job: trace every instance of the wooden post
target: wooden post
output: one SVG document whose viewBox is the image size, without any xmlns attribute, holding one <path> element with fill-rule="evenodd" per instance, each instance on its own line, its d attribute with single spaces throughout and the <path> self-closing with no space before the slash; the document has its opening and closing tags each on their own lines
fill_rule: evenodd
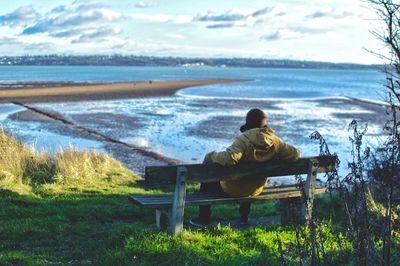
<svg viewBox="0 0 400 266">
<path fill-rule="evenodd" d="M 177 235 L 181 233 L 183 229 L 183 221 L 184 211 L 186 192 L 186 177 L 187 171 L 186 167 L 178 166 L 177 169 L 177 174 L 176 181 L 174 198 L 172 207 L 171 224 L 170 232 L 174 235 Z"/>
<path fill-rule="evenodd" d="M 317 159 L 310 159 L 308 169 L 308 173 L 306 182 L 304 187 L 306 200 L 305 205 L 304 207 L 303 205 L 303 214 L 307 223 L 312 219 L 312 213 L 313 205 L 314 193 L 316 185 L 316 180 L 318 169 L 319 163 Z"/>
</svg>

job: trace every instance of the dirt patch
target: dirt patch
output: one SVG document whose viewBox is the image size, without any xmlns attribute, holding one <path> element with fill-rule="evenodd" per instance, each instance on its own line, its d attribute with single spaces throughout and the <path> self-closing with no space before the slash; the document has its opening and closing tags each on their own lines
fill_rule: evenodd
<svg viewBox="0 0 400 266">
<path fill-rule="evenodd" d="M 96 113 L 82 114 L 71 115 L 70 117 L 76 124 L 83 125 L 86 127 L 103 133 L 114 138 L 124 138 L 128 137 L 125 132 L 133 131 L 131 129 L 138 129 L 143 127 L 144 125 L 142 120 L 136 117 L 133 117 L 121 114 L 104 112 L 100 113 Z"/>
<path fill-rule="evenodd" d="M 240 108 L 241 109 L 247 109 L 249 110 L 253 108 L 258 108 L 262 109 L 267 112 L 270 110 L 282 110 L 282 108 L 276 106 L 277 102 L 267 101 L 247 100 L 225 99 L 203 99 L 199 100 L 192 101 L 187 103 L 187 105 L 192 107 L 209 108 L 213 108 L 217 107 L 219 110 L 223 109 L 227 109 L 231 110 Z"/>
</svg>

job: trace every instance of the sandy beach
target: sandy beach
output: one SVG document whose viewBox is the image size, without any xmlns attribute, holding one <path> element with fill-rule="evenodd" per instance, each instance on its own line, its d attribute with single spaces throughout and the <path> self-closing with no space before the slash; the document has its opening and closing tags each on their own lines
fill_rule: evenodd
<svg viewBox="0 0 400 266">
<path fill-rule="evenodd" d="M 20 83 L 0 84 L 0 103 L 11 102 L 21 102 L 25 103 L 40 102 L 60 102 L 73 101 L 104 100 L 156 96 L 163 96 L 172 95 L 178 90 L 189 87 L 214 84 L 249 81 L 244 79 L 206 79 L 202 80 L 185 80 L 163 81 L 147 81 L 120 83 L 95 83 L 70 83 L 64 82 Z"/>
</svg>

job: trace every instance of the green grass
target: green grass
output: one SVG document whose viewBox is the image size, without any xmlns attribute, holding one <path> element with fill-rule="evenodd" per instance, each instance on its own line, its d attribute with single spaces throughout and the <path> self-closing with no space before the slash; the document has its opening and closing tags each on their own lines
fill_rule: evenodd
<svg viewBox="0 0 400 266">
<path fill-rule="evenodd" d="M 198 230 L 186 229 L 181 236 L 175 237 L 156 230 L 153 210 L 143 209 L 133 205 L 127 200 L 127 196 L 133 194 L 141 194 L 164 193 L 156 190 L 146 190 L 137 183 L 137 176 L 112 158 L 91 152 L 79 152 L 73 149 L 62 151 L 54 156 L 37 152 L 16 141 L 3 132 L 0 133 L 0 165 L 0 265 L 203 265 L 280 265 L 278 238 L 282 243 L 282 248 L 285 254 L 285 260 L 292 264 L 298 264 L 295 254 L 295 233 L 291 227 L 274 226 L 270 227 L 258 227 L 242 230 L 219 226 Z M 330 224 L 326 222 L 322 228 L 322 234 L 325 239 L 325 252 L 332 255 L 334 262 L 342 264 L 351 261 L 349 242 L 341 235 L 333 232 Z M 213 207 L 213 215 L 216 220 L 238 219 L 238 206 L 226 205 Z M 271 201 L 252 205 L 251 217 L 258 217 L 277 214 L 276 202 Z M 321 198 L 316 201 L 317 208 L 322 218 L 328 218 L 327 206 L 331 204 L 327 198 Z M 186 208 L 185 213 L 185 222 L 197 213 L 197 208 Z M 338 238 L 343 241 L 346 256 L 338 257 Z M 196 190 L 197 186 L 191 186 L 189 190 Z"/>
<path fill-rule="evenodd" d="M 256 228 L 241 230 L 234 230 L 229 227 L 219 227 L 202 230 L 186 230 L 181 237 L 173 237 L 156 230 L 154 222 L 154 212 L 134 206 L 128 202 L 126 196 L 132 194 L 150 193 L 134 186 L 115 185 L 78 192 L 67 187 L 63 191 L 59 190 L 55 193 L 36 195 L 19 195 L 3 188 L 0 203 L 0 265 L 45 265 L 51 263 L 63 263 L 75 262 L 79 264 L 114 265 L 248 265 L 278 264 L 278 255 L 276 233 L 289 248 L 294 241 L 295 234 L 291 229 L 278 226 L 265 228 Z M 215 209 L 216 217 L 227 219 L 237 218 L 237 207 L 223 206 Z M 260 210 L 264 207 L 271 208 L 271 204 L 258 204 L 253 209 L 252 216 L 258 216 L 275 210 Z M 187 208 L 186 218 L 195 214 L 196 208 Z M 335 237 L 330 240 L 334 244 Z M 327 229 L 326 234 L 332 234 Z"/>
</svg>

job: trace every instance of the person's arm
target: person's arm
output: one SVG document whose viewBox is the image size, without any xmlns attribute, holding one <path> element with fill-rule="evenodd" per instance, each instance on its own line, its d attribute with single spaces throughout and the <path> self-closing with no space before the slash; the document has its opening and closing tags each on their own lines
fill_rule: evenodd
<svg viewBox="0 0 400 266">
<path fill-rule="evenodd" d="M 300 152 L 298 149 L 291 145 L 284 142 L 284 141 L 277 137 L 278 142 L 277 153 L 279 159 L 287 161 L 295 161 L 299 159 L 300 157 Z"/>
<path fill-rule="evenodd" d="M 245 150 L 245 146 L 243 142 L 239 139 L 237 139 L 224 151 L 218 152 L 214 151 L 207 154 L 204 159 L 203 163 L 216 163 L 225 166 L 229 166 L 237 164 L 240 160 Z"/>
</svg>

